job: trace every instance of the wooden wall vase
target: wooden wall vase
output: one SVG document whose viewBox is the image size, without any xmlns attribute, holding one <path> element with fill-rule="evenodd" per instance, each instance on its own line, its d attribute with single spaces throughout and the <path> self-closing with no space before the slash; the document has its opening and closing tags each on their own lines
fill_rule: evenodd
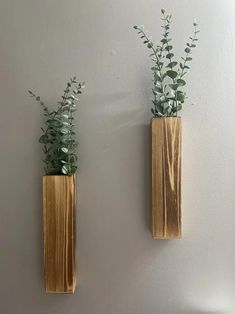
<svg viewBox="0 0 235 314">
<path fill-rule="evenodd" d="M 151 123 L 152 133 L 152 235 L 154 239 L 162 239 L 181 238 L 181 118 L 177 117 L 167 117 L 165 118 L 153 118 Z"/>
<path fill-rule="evenodd" d="M 43 177 L 43 213 L 44 235 L 44 264 L 45 286 L 46 292 L 55 293 L 74 293 L 76 285 L 75 252 L 75 221 L 76 199 L 76 179 L 75 175 L 70 176 L 58 175 L 59 176 L 50 175 Z"/>
</svg>

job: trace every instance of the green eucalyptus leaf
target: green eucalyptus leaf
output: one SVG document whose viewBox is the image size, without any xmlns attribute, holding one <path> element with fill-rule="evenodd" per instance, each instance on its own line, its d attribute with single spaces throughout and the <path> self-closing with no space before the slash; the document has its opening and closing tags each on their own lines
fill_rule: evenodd
<svg viewBox="0 0 235 314">
<path fill-rule="evenodd" d="M 47 122 L 49 126 L 50 127 L 54 128 L 55 127 L 60 127 L 61 126 L 61 122 L 57 120 L 53 119 L 55 120 L 47 120 Z"/>
<path fill-rule="evenodd" d="M 185 96 L 182 91 L 177 91 L 176 94 L 176 99 L 181 102 L 184 102 Z"/>
<path fill-rule="evenodd" d="M 182 105 L 180 104 L 178 105 L 175 107 L 175 105 L 172 109 L 173 114 L 174 113 L 180 111 L 182 109 Z"/>
<path fill-rule="evenodd" d="M 175 61 L 170 62 L 166 67 L 168 68 L 172 68 L 175 67 L 178 63 Z"/>
<path fill-rule="evenodd" d="M 178 73 L 177 72 L 172 70 L 169 70 L 166 72 L 169 77 L 173 79 L 175 79 L 178 75 Z"/>
<path fill-rule="evenodd" d="M 186 82 L 182 79 L 177 79 L 177 83 L 181 86 L 187 85 L 186 84 Z"/>
<path fill-rule="evenodd" d="M 63 128 L 59 131 L 64 134 L 70 133 L 69 132 L 69 130 L 67 128 Z"/>
<path fill-rule="evenodd" d="M 69 99 L 67 99 L 66 102 L 66 104 L 71 105 L 72 103 L 73 102 Z"/>
<path fill-rule="evenodd" d="M 180 85 L 178 84 L 169 84 L 169 85 L 174 91 L 177 90 Z"/>
<path fill-rule="evenodd" d="M 66 143 L 70 140 L 70 136 L 67 132 L 67 134 L 63 134 L 60 138 L 62 143 Z"/>
<path fill-rule="evenodd" d="M 166 56 L 166 58 L 170 59 L 175 55 L 172 53 L 168 53 Z"/>
<path fill-rule="evenodd" d="M 158 68 L 155 66 L 150 68 L 152 69 L 151 70 L 154 72 L 158 72 Z"/>
<path fill-rule="evenodd" d="M 71 154 L 70 153 L 69 158 L 70 163 L 75 163 L 77 160 L 77 156 L 75 154 Z"/>
<path fill-rule="evenodd" d="M 163 115 L 163 108 L 160 101 L 159 102 L 157 101 L 152 101 L 157 111 Z"/>
<path fill-rule="evenodd" d="M 162 81 L 161 77 L 157 74 L 155 72 L 154 77 L 157 83 L 158 82 L 162 82 Z"/>
<path fill-rule="evenodd" d="M 61 149 L 64 153 L 68 153 L 68 151 L 69 151 L 67 147 L 62 147 Z"/>
<path fill-rule="evenodd" d="M 164 38 L 160 41 L 164 44 L 168 43 L 167 42 L 167 39 Z"/>
<path fill-rule="evenodd" d="M 70 98 L 77 101 L 79 99 L 73 95 L 70 95 Z"/>
<path fill-rule="evenodd" d="M 70 167 L 70 174 L 74 174 L 76 172 L 77 168 L 77 166 L 73 165 Z"/>
<path fill-rule="evenodd" d="M 160 87 L 155 86 L 154 88 L 154 92 L 155 91 L 158 93 L 162 93 L 162 88 Z"/>
<path fill-rule="evenodd" d="M 47 135 L 43 134 L 45 135 L 43 135 L 39 138 L 39 142 L 45 144 L 49 143 L 50 141 Z"/>
<path fill-rule="evenodd" d="M 62 173 L 66 175 L 69 173 L 69 169 L 70 170 L 68 165 L 66 164 L 62 166 Z"/>
<path fill-rule="evenodd" d="M 173 46 L 169 45 L 170 46 L 166 46 L 165 49 L 165 50 L 169 51 L 173 49 Z"/>
</svg>

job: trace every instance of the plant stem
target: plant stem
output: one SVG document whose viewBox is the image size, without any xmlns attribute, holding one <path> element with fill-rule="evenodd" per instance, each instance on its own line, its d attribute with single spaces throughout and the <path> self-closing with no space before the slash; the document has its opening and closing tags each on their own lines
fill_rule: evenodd
<svg viewBox="0 0 235 314">
<path fill-rule="evenodd" d="M 164 27 L 165 31 L 164 32 L 164 38 L 166 38 L 166 40 L 167 40 L 169 34 L 167 34 L 167 30 L 170 30 L 166 28 L 169 27 L 170 24 L 170 16 L 168 16 L 169 19 L 167 19 L 167 16 L 166 16 L 164 12 L 163 14 L 164 18 L 164 25 L 165 23 Z M 176 117 L 177 115 L 177 93 L 175 90 L 175 100 L 176 106 L 175 104 L 176 112 Z M 169 48 L 169 46 L 168 41 L 166 41 L 166 47 Z M 170 63 L 172 63 L 172 58 L 171 56 L 169 57 Z M 166 52 L 170 54 L 170 50 L 168 48 Z M 172 79 L 173 83 L 174 85 L 175 83 L 175 79 Z M 171 66 L 170 68 L 172 69 L 173 67 Z M 173 108 L 174 106 L 174 101 L 173 103 Z M 168 113 L 167 114 L 168 116 Z"/>
<path fill-rule="evenodd" d="M 185 56 L 184 62 L 181 70 L 180 77 L 181 79 L 184 73 L 185 66 L 186 66 L 188 61 L 187 60 L 188 57 L 190 53 L 188 51 Z M 190 46 L 192 45 L 196 37 L 196 34 L 197 30 L 195 25 L 194 29 L 194 33 L 193 36 L 191 40 Z"/>
</svg>

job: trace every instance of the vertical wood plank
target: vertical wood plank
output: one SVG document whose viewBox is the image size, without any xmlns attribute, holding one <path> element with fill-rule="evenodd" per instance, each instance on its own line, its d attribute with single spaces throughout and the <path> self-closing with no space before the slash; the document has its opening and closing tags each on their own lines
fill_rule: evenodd
<svg viewBox="0 0 235 314">
<path fill-rule="evenodd" d="M 152 133 L 152 235 L 154 239 L 160 239 L 181 238 L 181 132 L 181 119 L 178 117 L 168 117 L 166 118 L 153 118 L 151 123 Z"/>
<path fill-rule="evenodd" d="M 43 177 L 43 213 L 44 235 L 44 264 L 45 286 L 46 292 L 57 293 L 74 293 L 76 285 L 75 249 L 75 221 L 76 199 L 76 179 L 75 175 L 71 176 L 55 176 L 52 175 Z"/>
</svg>

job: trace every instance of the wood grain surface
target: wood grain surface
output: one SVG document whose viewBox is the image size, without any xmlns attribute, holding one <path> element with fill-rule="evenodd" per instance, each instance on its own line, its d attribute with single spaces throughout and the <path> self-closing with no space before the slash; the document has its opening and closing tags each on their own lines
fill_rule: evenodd
<svg viewBox="0 0 235 314">
<path fill-rule="evenodd" d="M 160 239 L 181 238 L 181 119 L 178 117 L 167 117 L 165 118 L 153 118 L 151 123 L 152 133 L 152 235 L 154 239 Z"/>
<path fill-rule="evenodd" d="M 43 176 L 43 212 L 44 234 L 44 263 L 45 285 L 46 292 L 57 293 L 74 293 L 76 285 L 75 252 L 75 221 L 76 199 L 76 179 L 75 175 L 71 176 L 51 176 Z"/>
</svg>

